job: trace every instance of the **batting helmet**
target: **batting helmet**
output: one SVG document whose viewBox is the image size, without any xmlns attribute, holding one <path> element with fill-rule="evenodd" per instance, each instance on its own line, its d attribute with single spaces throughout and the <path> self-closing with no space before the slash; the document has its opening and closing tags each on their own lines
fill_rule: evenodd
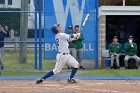
<svg viewBox="0 0 140 93">
<path fill-rule="evenodd" d="M 51 29 L 54 34 L 57 34 L 58 33 L 56 24 L 55 27 L 54 25 Z"/>
</svg>

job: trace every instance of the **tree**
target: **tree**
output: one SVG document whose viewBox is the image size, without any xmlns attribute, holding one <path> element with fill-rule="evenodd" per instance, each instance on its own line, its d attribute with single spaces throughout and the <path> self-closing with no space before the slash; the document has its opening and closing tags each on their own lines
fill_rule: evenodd
<svg viewBox="0 0 140 93">
<path fill-rule="evenodd" d="M 99 0 L 99 5 L 122 5 L 123 0 Z M 140 6 L 140 0 L 125 0 L 126 4 L 126 6 Z"/>
<path fill-rule="evenodd" d="M 21 13 L 20 24 L 20 41 L 26 41 L 27 41 L 27 37 L 28 27 L 28 13 L 22 13 L 24 12 Z M 27 57 L 26 59 L 27 53 L 27 43 L 23 43 L 21 42 L 19 45 L 19 63 L 26 63 Z M 30 0 L 21 0 L 21 11 L 27 11 L 28 11 L 28 1 Z"/>
</svg>

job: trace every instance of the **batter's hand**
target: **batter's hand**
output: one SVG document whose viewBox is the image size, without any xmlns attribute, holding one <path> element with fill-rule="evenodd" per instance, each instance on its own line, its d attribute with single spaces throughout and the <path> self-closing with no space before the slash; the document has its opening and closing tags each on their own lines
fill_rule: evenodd
<svg viewBox="0 0 140 93">
<path fill-rule="evenodd" d="M 79 33 L 77 33 L 77 35 L 76 39 L 79 39 L 81 34 Z"/>
<path fill-rule="evenodd" d="M 73 41 L 69 39 L 68 42 L 72 42 Z"/>
<path fill-rule="evenodd" d="M 75 39 L 78 39 L 80 37 L 80 33 L 75 33 L 77 34 L 73 34 Z"/>
</svg>

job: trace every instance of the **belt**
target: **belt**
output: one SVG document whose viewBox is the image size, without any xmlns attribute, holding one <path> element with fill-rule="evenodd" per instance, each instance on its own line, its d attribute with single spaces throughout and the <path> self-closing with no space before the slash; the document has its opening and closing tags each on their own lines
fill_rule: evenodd
<svg viewBox="0 0 140 93">
<path fill-rule="evenodd" d="M 70 53 L 63 53 L 57 52 L 60 54 L 66 55 Z"/>
</svg>

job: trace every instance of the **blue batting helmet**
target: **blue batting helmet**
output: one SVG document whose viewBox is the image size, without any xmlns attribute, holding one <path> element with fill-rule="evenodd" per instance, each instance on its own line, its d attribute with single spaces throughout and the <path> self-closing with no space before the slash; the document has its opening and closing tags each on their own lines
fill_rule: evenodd
<svg viewBox="0 0 140 93">
<path fill-rule="evenodd" d="M 51 29 L 54 34 L 57 34 L 58 33 L 57 28 L 59 25 L 58 23 L 58 25 L 54 25 Z"/>
</svg>

